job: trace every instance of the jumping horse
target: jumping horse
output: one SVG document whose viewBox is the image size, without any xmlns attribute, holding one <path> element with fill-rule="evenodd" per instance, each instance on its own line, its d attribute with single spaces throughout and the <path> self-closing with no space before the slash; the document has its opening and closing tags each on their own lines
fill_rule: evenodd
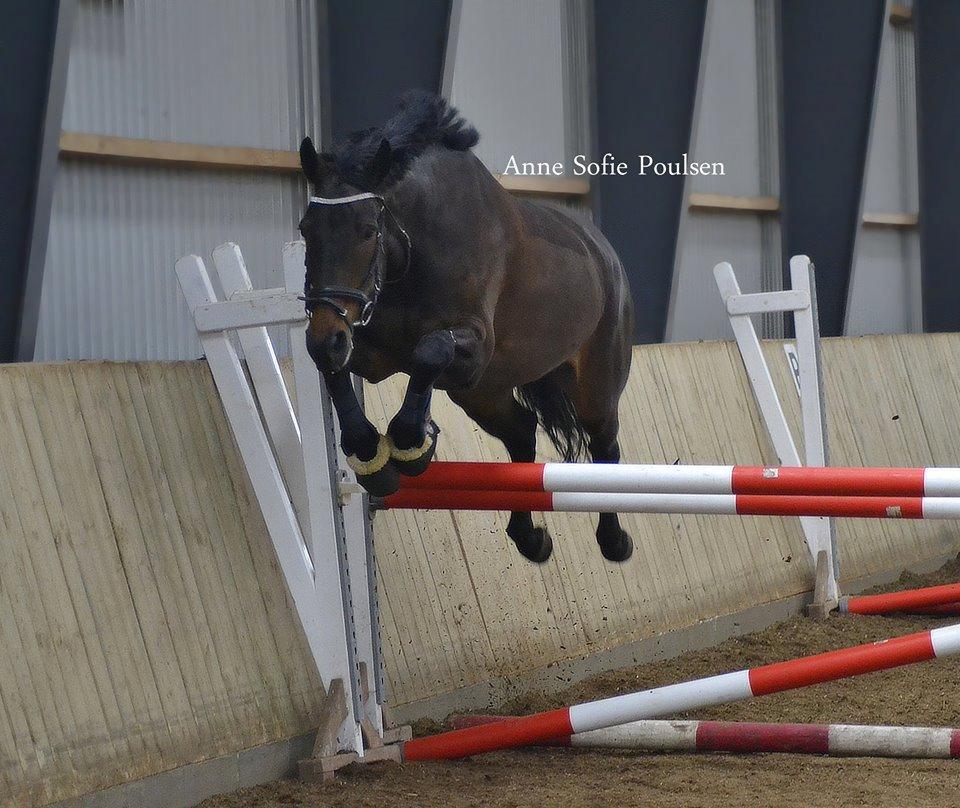
<svg viewBox="0 0 960 808">
<path fill-rule="evenodd" d="M 567 462 L 588 451 L 594 463 L 618 463 L 618 403 L 630 368 L 633 309 L 627 281 L 616 252 L 596 227 L 562 211 L 507 193 L 472 152 L 479 133 L 440 97 L 420 91 L 402 96 L 395 114 L 382 126 L 356 132 L 329 153 L 317 153 L 309 137 L 300 144 L 301 167 L 313 193 L 299 226 L 306 245 L 304 302 L 309 316 L 306 345 L 329 390 L 340 422 L 342 447 L 361 484 L 373 495 L 384 496 L 398 489 L 399 475 L 422 474 L 435 453 L 439 431 L 429 414 L 432 391 L 441 388 L 485 431 L 503 442 L 513 462 L 534 461 L 538 422 Z M 351 381 L 351 372 L 374 384 L 398 372 L 410 375 L 404 401 L 383 436 L 365 417 Z M 553 550 L 547 529 L 534 525 L 530 512 L 513 512 L 506 532 L 527 559 L 543 563 Z M 602 513 L 596 534 L 604 558 L 623 562 L 632 554 L 632 541 L 614 513 Z"/>
</svg>

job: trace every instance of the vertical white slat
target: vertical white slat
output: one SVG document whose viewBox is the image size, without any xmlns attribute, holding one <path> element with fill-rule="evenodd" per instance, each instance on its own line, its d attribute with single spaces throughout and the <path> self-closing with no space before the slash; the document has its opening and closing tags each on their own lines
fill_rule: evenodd
<svg viewBox="0 0 960 808">
<path fill-rule="evenodd" d="M 780 464 L 784 466 L 803 466 L 802 462 L 783 410 L 750 315 L 738 314 L 729 317 L 745 369 L 759 409 Z M 825 596 L 831 600 L 838 597 L 837 573 L 833 548 L 833 532 L 830 520 L 819 517 L 803 516 L 800 520 L 808 548 L 815 565 L 820 549 L 828 554 L 830 574 Z M 813 330 L 811 306 L 799 312 L 794 311 L 797 328 L 797 348 L 803 376 L 803 355 L 816 356 L 817 347 Z M 730 300 L 742 294 L 732 266 L 727 262 L 721 262 L 714 267 L 714 274 L 724 305 L 728 306 Z M 810 396 L 820 401 L 819 374 L 813 372 L 812 380 L 819 387 Z M 815 432 L 823 439 L 822 420 L 817 425 Z M 805 331 L 798 323 L 804 316 L 809 326 Z M 801 286 L 811 293 L 808 275 L 807 282 Z M 806 438 L 807 425 L 805 419 L 804 426 Z"/>
<path fill-rule="evenodd" d="M 351 570 L 351 577 L 354 582 L 354 610 L 357 636 L 358 660 L 365 663 L 367 678 L 366 683 L 368 696 L 365 702 L 365 712 L 379 734 L 383 735 L 383 718 L 381 705 L 386 701 L 383 677 L 383 661 L 380 631 L 379 610 L 374 542 L 368 497 L 364 492 L 350 496 L 343 505 L 343 512 Z M 356 485 L 356 476 L 348 466 L 338 444 L 338 464 L 345 481 Z M 355 379 L 361 406 L 363 402 L 362 380 Z"/>
<path fill-rule="evenodd" d="M 363 713 L 358 662 L 369 660 L 368 645 L 370 618 L 365 592 L 367 579 L 365 557 L 361 547 L 356 549 L 356 536 L 348 540 L 343 510 L 340 506 L 340 483 L 342 479 L 337 458 L 335 421 L 329 397 L 321 387 L 319 372 L 305 347 L 305 322 L 289 324 L 289 338 L 294 367 L 298 421 L 300 425 L 309 522 L 308 547 L 315 566 L 317 587 L 336 589 L 341 595 L 350 666 L 348 695 L 356 715 Z M 283 251 L 283 269 L 287 290 L 293 292 L 302 289 L 305 253 L 304 242 L 288 242 Z"/>
<path fill-rule="evenodd" d="M 810 304 L 807 308 L 794 311 L 794 323 L 799 369 L 800 399 L 806 466 L 821 467 L 829 465 L 829 449 L 822 380 L 816 288 L 814 280 L 814 268 L 808 256 L 798 255 L 790 258 L 791 285 L 793 290 L 805 291 L 809 295 Z M 832 592 L 827 593 L 828 599 L 837 597 L 836 580 L 839 576 L 839 562 L 836 543 L 835 520 L 824 517 L 808 517 L 815 521 L 818 549 L 826 549 L 832 576 Z"/>
<path fill-rule="evenodd" d="M 317 558 L 319 566 L 313 567 L 279 469 L 237 354 L 227 335 L 220 333 L 203 333 L 200 339 L 236 440 L 320 677 L 327 688 L 335 677 L 343 681 L 349 707 L 355 675 L 350 650 L 354 639 L 348 633 L 340 575 L 333 542 L 327 542 L 331 552 Z M 177 261 L 177 277 L 191 313 L 199 306 L 216 300 L 203 260 L 191 254 Z M 357 712 L 348 710 L 348 716 L 340 727 L 338 738 L 341 749 L 363 753 L 359 724 L 354 718 Z M 319 497 L 314 504 L 318 513 L 332 509 Z"/>
<path fill-rule="evenodd" d="M 237 330 L 238 337 L 265 423 L 298 517 L 302 533 L 307 534 L 307 506 L 300 430 L 292 403 L 285 385 L 274 348 L 266 327 Z M 213 258 L 225 296 L 229 299 L 237 293 L 251 291 L 253 287 L 239 247 L 233 243 L 226 243 L 214 249 Z"/>
</svg>

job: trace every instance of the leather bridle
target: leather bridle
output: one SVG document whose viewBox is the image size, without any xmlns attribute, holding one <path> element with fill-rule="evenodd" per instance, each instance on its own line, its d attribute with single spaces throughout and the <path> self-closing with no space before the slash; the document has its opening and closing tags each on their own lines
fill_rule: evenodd
<svg viewBox="0 0 960 808">
<path fill-rule="evenodd" d="M 378 204 L 376 244 L 368 269 L 358 288 L 335 285 L 325 286 L 315 291 L 305 287 L 305 294 L 300 297 L 308 314 L 312 314 L 318 306 L 329 306 L 343 319 L 349 330 L 367 325 L 372 317 L 383 286 L 397 281 L 404 277 L 409 269 L 412 249 L 409 236 L 380 194 L 365 192 L 345 197 L 330 198 L 310 196 L 308 205 L 343 205 L 368 200 L 375 200 Z M 390 217 L 405 242 L 405 266 L 403 272 L 395 279 L 387 281 L 380 259 L 385 250 L 383 235 L 386 215 Z M 358 302 L 361 306 L 359 318 L 352 322 L 345 307 L 339 304 L 345 300 Z M 373 286 L 369 292 L 363 290 L 371 281 Z"/>
</svg>

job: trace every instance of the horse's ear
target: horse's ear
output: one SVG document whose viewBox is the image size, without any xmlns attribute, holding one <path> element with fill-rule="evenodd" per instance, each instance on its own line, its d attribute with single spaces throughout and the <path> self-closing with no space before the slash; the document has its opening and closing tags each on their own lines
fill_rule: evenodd
<svg viewBox="0 0 960 808">
<path fill-rule="evenodd" d="M 299 152 L 301 167 L 306 178 L 313 186 L 319 186 L 321 177 L 319 156 L 310 137 L 305 137 L 301 143 Z"/>
<path fill-rule="evenodd" d="M 367 164 L 364 169 L 364 177 L 367 187 L 374 189 L 378 188 L 388 175 L 393 165 L 393 151 L 388 140 L 384 138 L 381 141 L 379 148 L 373 157 Z"/>
</svg>

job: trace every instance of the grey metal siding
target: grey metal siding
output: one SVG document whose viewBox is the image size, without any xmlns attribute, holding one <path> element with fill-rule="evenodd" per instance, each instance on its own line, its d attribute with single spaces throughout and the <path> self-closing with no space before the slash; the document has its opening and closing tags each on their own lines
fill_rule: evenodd
<svg viewBox="0 0 960 808">
<path fill-rule="evenodd" d="M 777 103 L 774 76 L 774 24 L 771 4 L 765 0 L 726 0 L 713 8 L 707 33 L 706 61 L 695 140 L 697 161 L 723 161 L 725 175 L 688 177 L 690 191 L 739 196 L 775 196 L 777 192 Z M 731 261 L 744 291 L 776 290 L 781 287 L 779 222 L 775 216 L 746 213 L 690 212 L 681 233 L 668 341 L 733 338 L 712 274 L 712 267 L 721 260 Z M 781 336 L 781 320 L 770 317 L 763 325 L 764 336 Z"/>
<path fill-rule="evenodd" d="M 278 286 L 281 246 L 295 237 L 304 193 L 298 178 L 268 173 L 128 166 L 62 160 L 55 188 L 49 247 L 44 272 L 35 358 L 41 360 L 84 359 L 168 359 L 196 357 L 200 350 L 173 275 L 174 260 L 188 251 L 208 256 L 217 245 L 231 239 L 242 245 L 255 284 Z M 89 0 L 81 3 L 72 42 L 63 129 L 149 139 L 281 149 L 296 149 L 302 134 L 319 132 L 318 14 L 315 0 L 206 0 L 167 2 L 152 0 Z"/>
<path fill-rule="evenodd" d="M 918 184 L 915 37 L 913 27 L 886 25 L 879 69 L 876 115 L 867 166 L 864 209 L 869 212 L 896 213 L 916 213 L 918 209 Z M 915 332 L 922 330 L 921 314 L 919 237 L 916 228 L 878 228 L 867 225 L 861 227 L 850 295 L 846 333 L 850 335 Z"/>
</svg>

